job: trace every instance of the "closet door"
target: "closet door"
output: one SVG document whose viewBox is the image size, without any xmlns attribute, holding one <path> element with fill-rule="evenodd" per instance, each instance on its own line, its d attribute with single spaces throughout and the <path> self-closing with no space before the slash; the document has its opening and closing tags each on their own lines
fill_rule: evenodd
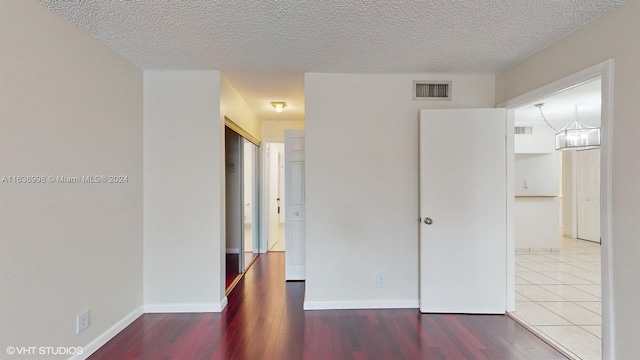
<svg viewBox="0 0 640 360">
<path fill-rule="evenodd" d="M 285 130 L 285 137 L 285 232 L 286 236 L 285 243 L 286 262 L 285 267 L 285 276 L 286 280 L 305 280 L 305 274 L 306 253 L 305 238 L 305 147 L 304 130 Z"/>
</svg>

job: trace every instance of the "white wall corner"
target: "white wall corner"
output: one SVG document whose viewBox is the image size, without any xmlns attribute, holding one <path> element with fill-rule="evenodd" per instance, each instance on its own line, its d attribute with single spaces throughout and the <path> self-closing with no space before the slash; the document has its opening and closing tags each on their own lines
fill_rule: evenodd
<svg viewBox="0 0 640 360">
<path fill-rule="evenodd" d="M 419 299 L 384 299 L 380 300 L 358 300 L 336 301 L 304 301 L 303 306 L 303 310 L 325 310 L 358 309 L 387 309 L 410 308 L 419 308 Z"/>
<path fill-rule="evenodd" d="M 194 313 L 217 312 L 222 312 L 229 302 L 226 296 L 218 303 L 208 303 L 164 304 L 149 304 L 140 306 L 123 318 L 83 348 L 82 354 L 77 354 L 70 358 L 70 360 L 82 360 L 86 359 L 118 334 L 142 315 L 146 313 Z"/>
<path fill-rule="evenodd" d="M 71 357 L 70 360 L 79 360 L 87 358 L 113 338 L 124 329 L 132 323 L 143 314 L 144 306 L 141 305 L 112 326 L 99 336 L 83 348 L 82 354 L 77 354 Z"/>
</svg>

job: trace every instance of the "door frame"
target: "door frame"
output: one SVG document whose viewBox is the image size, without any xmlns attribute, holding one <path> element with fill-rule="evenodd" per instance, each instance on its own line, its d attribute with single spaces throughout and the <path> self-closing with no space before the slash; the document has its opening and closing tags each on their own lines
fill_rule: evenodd
<svg viewBox="0 0 640 360">
<path fill-rule="evenodd" d="M 612 238 L 611 221 L 612 217 L 611 204 L 611 183 L 613 104 L 614 74 L 614 62 L 612 58 L 504 102 L 496 107 L 507 108 L 507 154 L 507 190 L 508 194 L 507 207 L 507 307 L 508 311 L 515 311 L 515 240 L 513 206 L 514 204 L 513 195 L 515 184 L 513 167 L 514 163 L 513 146 L 514 139 L 513 132 L 513 125 L 515 108 L 555 94 L 599 77 L 601 78 L 601 125 L 602 131 L 600 173 L 600 213 L 601 235 L 602 314 L 602 331 L 603 359 L 614 359 L 613 341 L 615 337 L 614 326 L 614 313 L 612 285 Z"/>
</svg>

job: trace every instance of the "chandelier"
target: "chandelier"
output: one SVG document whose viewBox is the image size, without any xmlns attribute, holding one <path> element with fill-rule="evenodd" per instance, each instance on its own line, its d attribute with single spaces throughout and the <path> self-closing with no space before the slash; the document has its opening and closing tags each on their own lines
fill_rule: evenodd
<svg viewBox="0 0 640 360">
<path fill-rule="evenodd" d="M 556 150 L 585 150 L 601 146 L 601 129 L 598 127 L 591 127 L 584 125 L 581 123 L 577 105 L 575 106 L 573 120 L 563 128 L 559 130 L 553 127 L 547 120 L 543 113 L 542 108 L 545 104 L 543 103 L 533 105 L 539 108 L 540 113 L 543 119 L 548 126 L 557 132 L 555 136 L 556 144 Z"/>
</svg>

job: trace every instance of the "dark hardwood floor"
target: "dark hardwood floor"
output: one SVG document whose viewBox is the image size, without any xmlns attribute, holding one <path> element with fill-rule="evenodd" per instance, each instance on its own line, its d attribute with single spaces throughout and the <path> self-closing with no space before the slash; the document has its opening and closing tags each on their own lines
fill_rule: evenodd
<svg viewBox="0 0 640 360">
<path fill-rule="evenodd" d="M 497 315 L 468 315 L 422 314 L 416 309 L 303 311 L 304 282 L 284 282 L 284 253 L 270 253 L 261 255 L 229 295 L 229 306 L 221 313 L 181 314 L 144 314 L 90 357 L 92 359 L 348 359 L 565 359 L 560 354 L 508 317 Z"/>
<path fill-rule="evenodd" d="M 226 253 L 226 261 L 225 266 L 226 264 L 225 283 L 225 288 L 228 289 L 240 274 L 239 267 L 239 254 L 232 254 Z"/>
</svg>

